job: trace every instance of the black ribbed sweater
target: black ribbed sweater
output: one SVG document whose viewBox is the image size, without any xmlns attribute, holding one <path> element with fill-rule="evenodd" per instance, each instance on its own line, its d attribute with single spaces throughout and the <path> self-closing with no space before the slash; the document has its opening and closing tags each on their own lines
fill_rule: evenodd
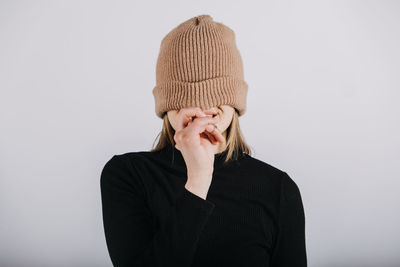
<svg viewBox="0 0 400 267">
<path fill-rule="evenodd" d="M 286 172 L 244 153 L 238 161 L 223 162 L 226 152 L 215 154 L 213 178 L 205 200 L 185 188 L 187 169 L 182 153 L 172 145 L 158 152 L 142 151 L 114 155 L 105 165 L 101 173 L 100 181 L 103 219 L 106 243 L 113 266 L 173 266 L 178 267 L 193 266 L 294 267 L 303 267 L 307 265 L 305 234 L 305 216 L 299 188 Z"/>
</svg>

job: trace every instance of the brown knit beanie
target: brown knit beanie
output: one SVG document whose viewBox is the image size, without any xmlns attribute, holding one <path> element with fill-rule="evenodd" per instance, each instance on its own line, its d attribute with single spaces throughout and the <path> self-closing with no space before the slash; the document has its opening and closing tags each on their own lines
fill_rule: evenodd
<svg viewBox="0 0 400 267">
<path fill-rule="evenodd" d="M 221 105 L 230 105 L 235 108 L 240 116 L 245 113 L 248 86 L 244 79 L 242 58 L 236 46 L 234 31 L 220 22 L 215 22 L 210 15 L 199 15 L 180 24 L 169 32 L 162 40 L 156 67 L 156 85 L 152 91 L 155 99 L 155 110 L 158 117 L 162 118 L 166 111 L 188 107 L 199 107 L 206 109 Z"/>
</svg>

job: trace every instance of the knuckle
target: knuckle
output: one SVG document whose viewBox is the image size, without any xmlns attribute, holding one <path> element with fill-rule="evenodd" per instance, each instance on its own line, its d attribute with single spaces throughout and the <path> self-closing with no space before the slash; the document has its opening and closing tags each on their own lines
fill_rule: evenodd
<svg viewBox="0 0 400 267">
<path fill-rule="evenodd" d="M 187 136 L 186 136 L 181 139 L 181 143 L 185 145 L 186 146 L 188 146 L 192 143 L 189 137 Z"/>
<path fill-rule="evenodd" d="M 180 141 L 182 138 L 182 131 L 177 131 L 174 136 L 174 140 L 176 141 Z"/>
</svg>

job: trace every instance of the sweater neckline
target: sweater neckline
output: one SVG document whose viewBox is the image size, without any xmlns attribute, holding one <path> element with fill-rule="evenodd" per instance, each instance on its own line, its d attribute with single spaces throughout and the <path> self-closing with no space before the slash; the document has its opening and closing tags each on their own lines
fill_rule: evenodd
<svg viewBox="0 0 400 267">
<path fill-rule="evenodd" d="M 164 153 L 167 159 L 170 164 L 170 166 L 173 166 L 182 168 L 186 168 L 186 164 L 184 160 L 184 158 L 180 150 L 175 147 L 176 146 L 170 145 L 168 145 L 160 151 Z M 214 154 L 214 169 L 218 169 L 226 165 L 228 163 L 223 163 L 226 158 L 228 149 L 221 152 Z"/>
</svg>

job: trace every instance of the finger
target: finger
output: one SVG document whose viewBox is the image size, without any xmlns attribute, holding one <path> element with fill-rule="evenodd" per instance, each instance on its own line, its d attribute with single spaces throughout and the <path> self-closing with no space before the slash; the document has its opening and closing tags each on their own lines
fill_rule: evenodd
<svg viewBox="0 0 400 267">
<path fill-rule="evenodd" d="M 212 115 L 213 117 L 218 115 L 218 111 L 211 110 L 207 110 L 202 112 L 205 113 L 207 115 Z"/>
<path fill-rule="evenodd" d="M 213 110 L 206 110 L 202 112 L 204 113 L 202 114 L 207 114 L 205 115 L 216 119 L 217 119 L 216 116 L 218 116 L 218 112 Z M 217 143 L 218 141 L 213 133 L 208 130 L 205 131 L 210 140 L 213 144 Z M 222 135 L 220 133 L 220 141 L 222 142 L 224 140 Z M 216 133 L 217 135 L 219 134 L 217 133 Z M 195 119 L 197 119 L 196 117 Z M 213 127 L 214 129 L 214 126 Z"/>
<path fill-rule="evenodd" d="M 208 138 L 211 142 L 212 144 L 216 144 L 217 142 L 217 141 L 214 135 L 206 130 L 207 131 L 202 132 L 206 134 Z"/>
<path fill-rule="evenodd" d="M 197 118 L 212 117 L 212 115 L 207 115 L 200 113 L 196 113 L 195 116 L 191 117 L 189 116 L 184 118 L 182 121 L 183 128 L 186 128 L 184 127 L 188 126 L 189 122 L 193 122 L 193 120 Z"/>
<path fill-rule="evenodd" d="M 192 108 L 187 108 L 184 110 L 180 110 L 178 114 L 178 115 L 183 126 L 186 127 L 188 122 L 192 120 L 193 117 L 203 117 L 207 115 L 198 107 L 190 107 Z"/>
<path fill-rule="evenodd" d="M 210 138 L 209 137 L 206 132 L 202 132 L 200 135 L 200 137 L 206 139 L 211 142 Z"/>
<path fill-rule="evenodd" d="M 180 136 L 184 137 L 185 135 L 187 139 L 194 141 L 196 140 L 196 136 L 200 136 L 204 138 L 209 140 L 212 143 L 216 142 L 215 138 L 213 137 L 211 133 L 207 132 L 206 128 L 209 123 L 213 123 L 211 118 L 198 118 L 191 122 L 189 123 L 188 127 L 187 127 L 182 130 L 181 131 Z"/>
<path fill-rule="evenodd" d="M 219 142 L 224 142 L 225 140 L 223 136 L 218 129 L 212 124 L 208 124 L 210 125 L 206 125 L 206 127 L 203 133 L 205 133 L 212 144 L 216 144 Z"/>
<path fill-rule="evenodd" d="M 212 134 L 206 130 L 204 131 L 199 135 L 207 139 L 213 144 L 217 143 L 217 141 L 213 134 Z M 189 121 L 188 124 L 188 126 L 193 122 L 191 121 Z"/>
<path fill-rule="evenodd" d="M 190 120 L 190 123 L 195 123 L 197 125 L 205 125 L 213 123 L 215 123 L 217 122 L 217 118 L 214 118 L 210 116 L 207 116 L 203 117 L 196 117 L 192 120 Z"/>
<path fill-rule="evenodd" d="M 223 137 L 220 133 L 219 134 L 217 128 L 213 133 L 211 132 L 215 129 L 214 128 L 213 124 L 217 123 L 218 119 L 216 118 L 206 117 L 204 117 L 200 118 L 196 118 L 192 121 L 188 121 L 188 126 L 181 130 L 181 133 L 178 135 L 190 137 L 189 136 L 194 139 L 196 135 L 201 135 L 199 136 L 207 139 L 213 144 L 218 142 L 218 140 L 223 143 L 224 139 Z"/>
<path fill-rule="evenodd" d="M 196 120 L 196 123 L 198 123 L 200 118 L 200 124 L 202 124 L 213 123 L 215 119 L 209 116 L 204 116 L 206 117 L 196 118 L 192 120 L 191 118 L 187 123 L 186 126 L 190 125 L 192 123 Z"/>
<path fill-rule="evenodd" d="M 214 138 L 215 138 L 217 142 L 224 142 L 225 140 L 225 139 L 220 130 L 216 127 L 213 126 L 215 125 L 209 125 L 206 127 L 206 131 L 207 131 L 211 134 L 212 134 Z"/>
<path fill-rule="evenodd" d="M 206 130 L 202 133 L 201 132 L 201 136 L 205 136 L 203 137 L 205 138 L 213 144 L 215 144 L 213 145 L 217 144 L 217 141 L 213 135 Z"/>
<path fill-rule="evenodd" d="M 187 130 L 189 134 L 199 134 L 205 131 L 207 125 L 211 124 L 216 123 L 217 119 L 215 118 L 207 117 L 203 117 L 201 118 L 197 118 L 193 120 L 190 124 L 190 127 L 187 127 L 186 130 Z"/>
</svg>

